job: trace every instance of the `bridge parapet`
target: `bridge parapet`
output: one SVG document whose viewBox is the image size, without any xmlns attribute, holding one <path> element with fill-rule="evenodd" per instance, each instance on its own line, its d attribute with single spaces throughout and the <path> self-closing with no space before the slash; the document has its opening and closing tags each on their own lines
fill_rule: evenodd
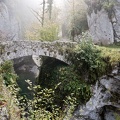
<svg viewBox="0 0 120 120">
<path fill-rule="evenodd" d="M 2 61 L 11 60 L 16 58 L 20 58 L 21 57 L 34 55 L 41 56 L 46 56 L 55 58 L 64 62 L 68 63 L 68 62 L 65 56 L 66 56 L 65 49 L 69 48 L 73 49 L 76 45 L 78 43 L 74 42 L 70 42 L 66 41 L 66 42 L 61 41 L 49 42 L 32 41 L 30 41 L 24 40 L 26 41 L 21 40 L 19 41 L 4 41 L 0 42 L 0 63 L 4 62 Z"/>
</svg>

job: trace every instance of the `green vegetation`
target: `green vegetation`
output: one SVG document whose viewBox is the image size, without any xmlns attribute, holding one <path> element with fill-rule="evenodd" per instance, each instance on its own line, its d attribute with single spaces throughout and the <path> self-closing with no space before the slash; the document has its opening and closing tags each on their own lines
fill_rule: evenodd
<svg viewBox="0 0 120 120">
<path fill-rule="evenodd" d="M 29 119 L 34 120 L 42 120 L 46 119 L 45 120 L 49 119 L 56 120 L 60 120 L 58 119 L 60 115 L 60 108 L 56 105 L 54 103 L 54 90 L 52 89 L 44 88 L 44 89 L 39 85 L 37 85 L 33 86 L 31 82 L 29 81 L 31 80 L 26 80 L 26 83 L 27 81 L 29 87 L 28 88 L 31 92 L 32 97 L 33 95 L 33 99 L 27 99 L 25 95 L 19 99 L 21 100 L 20 103 L 21 108 L 24 109 L 22 116 L 25 117 L 25 115 L 27 115 Z"/>
<path fill-rule="evenodd" d="M 47 86 L 49 88 L 53 88 L 55 92 L 55 96 L 56 100 L 55 101 L 59 106 L 64 107 L 64 102 L 62 101 L 66 101 L 66 99 L 68 96 L 74 98 L 76 98 L 76 101 L 73 101 L 77 104 L 76 105 L 83 103 L 84 103 L 89 100 L 89 99 L 91 95 L 90 89 L 90 85 L 89 85 L 82 80 L 81 81 L 81 77 L 74 71 L 73 66 L 58 66 L 60 67 L 55 67 L 52 71 L 51 73 L 49 68 L 47 71 L 46 67 L 44 68 L 42 72 L 44 72 L 46 76 L 41 76 L 40 82 L 41 84 L 41 86 L 45 87 Z"/>
<path fill-rule="evenodd" d="M 44 85 L 43 84 L 39 85 L 34 85 L 29 81 L 27 81 L 29 87 L 28 88 L 31 92 L 32 99 L 28 99 L 26 95 L 22 94 L 20 94 L 20 90 L 15 79 L 13 83 L 11 77 L 12 76 L 6 74 L 6 76 L 4 74 L 4 72 L 1 73 L 3 78 L 5 77 L 4 82 L 5 81 L 9 81 L 6 85 L 7 88 L 10 89 L 11 93 L 11 97 L 13 94 L 13 98 L 17 98 L 18 99 L 13 100 L 21 111 L 20 114 L 24 120 L 27 116 L 27 118 L 32 120 L 47 119 L 57 120 L 63 119 L 66 113 L 70 115 L 68 116 L 72 115 L 72 113 L 77 105 L 82 103 L 88 101 L 91 96 L 90 87 L 90 85 L 89 85 L 82 80 L 81 80 L 79 75 L 75 72 L 74 71 L 73 66 L 69 67 L 59 66 L 61 67 L 56 67 L 56 69 L 54 69 L 48 78 L 52 78 L 48 80 L 52 82 L 45 83 L 44 79 L 43 81 Z M 13 68 L 11 62 L 7 62 L 1 66 L 1 71 L 6 71 L 12 72 L 13 70 Z M 13 75 L 12 77 L 14 78 L 15 74 L 11 74 Z M 46 75 L 46 77 L 45 80 L 47 77 Z M 9 77 L 10 76 L 10 80 Z"/>
<path fill-rule="evenodd" d="M 40 38 L 39 39 L 43 41 L 54 41 L 58 39 L 58 26 L 55 24 L 51 24 L 53 25 L 48 25 L 40 29 L 40 37 L 39 35 Z"/>
<path fill-rule="evenodd" d="M 50 41 L 51 42 L 58 39 L 58 25 L 50 22 L 50 24 L 49 22 L 46 26 L 45 24 L 42 28 L 39 24 L 33 24 L 30 29 L 26 31 L 26 35 L 25 35 L 28 40 L 35 40 L 46 41 Z"/>
<path fill-rule="evenodd" d="M 109 61 L 112 67 L 113 65 L 113 68 L 115 64 L 116 65 L 120 60 L 120 45 L 117 45 L 113 44 L 115 45 L 104 46 L 100 46 L 96 47 L 100 50 L 101 50 L 101 54 L 102 58 L 107 58 Z"/>
<path fill-rule="evenodd" d="M 104 74 L 107 68 L 107 64 L 103 61 L 103 57 L 101 55 L 101 51 L 98 49 L 96 48 L 98 47 L 93 44 L 91 39 L 85 34 L 81 40 L 80 44 L 77 46 L 75 50 L 71 50 L 71 52 L 69 49 L 69 53 L 68 56 L 66 56 L 69 61 L 74 65 L 74 69 L 77 73 L 78 74 L 81 76 L 82 80 L 83 80 L 89 83 L 94 83 L 97 79 L 98 81 L 98 78 Z"/>
<path fill-rule="evenodd" d="M 97 0 L 92 2 L 89 0 L 85 0 L 86 4 L 89 6 L 88 11 L 89 15 L 94 11 L 96 14 L 98 10 L 99 12 L 102 8 L 105 9 L 108 13 L 109 17 L 111 17 L 111 15 L 113 8 L 116 3 L 114 0 Z"/>
<path fill-rule="evenodd" d="M 108 12 L 112 12 L 113 6 L 114 8 L 115 1 L 111 0 L 104 0 L 104 2 L 102 4 L 103 8 Z"/>
<path fill-rule="evenodd" d="M 115 114 L 115 119 L 118 120 L 120 120 L 120 115 L 115 113 L 114 116 Z"/>
<path fill-rule="evenodd" d="M 4 80 L 6 86 L 14 84 L 16 81 L 17 76 L 18 75 L 14 74 L 14 70 L 12 62 L 8 61 L 5 62 L 5 63 L 1 65 L 0 70 L 1 76 Z"/>
<path fill-rule="evenodd" d="M 86 17 L 87 10 L 84 1 L 88 4 L 88 13 L 90 16 L 93 11 L 96 13 L 102 9 L 106 10 L 110 18 L 113 17 L 112 15 L 114 4 L 113 0 L 82 0 L 78 1 L 73 0 L 68 2 L 65 9 L 66 9 L 68 13 L 62 17 L 67 19 L 61 19 L 61 23 L 65 26 L 63 26 L 62 31 L 65 36 L 69 37 L 74 41 L 76 36 L 81 35 L 80 43 L 75 48 L 70 44 L 68 48 L 64 48 L 59 44 L 54 47 L 59 49 L 59 54 L 66 53 L 65 56 L 68 61 L 70 61 L 71 65 L 53 65 L 53 62 L 50 67 L 47 61 L 47 66 L 43 66 L 41 71 L 42 73 L 37 83 L 33 84 L 30 80 L 26 80 L 28 87 L 27 89 L 29 92 L 27 96 L 26 93 L 22 93 L 22 91 L 18 85 L 17 80 L 18 76 L 15 74 L 12 62 L 8 61 L 1 65 L 0 66 L 0 107 L 6 106 L 8 111 L 10 120 L 63 120 L 67 116 L 70 118 L 78 105 L 84 104 L 89 100 L 92 95 L 91 90 L 92 92 L 91 85 L 95 84 L 98 79 L 103 75 L 109 74 L 114 66 L 120 62 L 120 45 L 100 46 L 94 45 L 90 37 L 85 34 L 82 37 L 82 32 L 88 30 L 87 15 Z M 44 0 L 40 6 L 42 6 L 42 10 L 37 11 L 33 10 L 35 16 L 38 21 L 34 23 L 26 30 L 25 37 L 28 40 L 34 40 L 47 41 L 51 42 L 58 39 L 59 28 L 60 24 L 59 17 L 60 14 L 58 14 L 59 10 L 53 6 L 54 0 Z M 0 54 L 5 53 L 4 46 L 0 46 Z M 112 99 L 115 100 L 119 98 L 117 94 L 115 94 Z M 115 114 L 117 120 L 120 120 L 119 115 Z M 53 48 L 47 47 L 52 52 L 54 51 Z M 44 48 L 44 44 L 42 47 Z"/>
<path fill-rule="evenodd" d="M 17 91 L 18 87 L 16 86 L 16 82 L 17 76 L 14 72 L 13 66 L 12 62 L 8 61 L 5 62 L 5 63 L 0 66 L 0 107 L 7 106 L 7 110 L 9 115 L 9 119 L 12 120 L 19 120 L 19 118 L 20 110 L 16 104 L 18 100 L 16 98 Z"/>
<path fill-rule="evenodd" d="M 36 120 L 51 120 L 49 119 L 56 120 L 60 120 L 58 116 L 60 116 L 60 111 L 58 106 L 54 105 L 54 90 L 45 88 L 46 89 L 43 89 L 38 85 L 33 86 L 31 82 L 29 80 L 25 81 L 27 82 L 29 87 L 28 88 L 31 92 L 32 97 L 33 95 L 33 99 L 29 99 L 23 94 L 24 95 L 19 94 L 20 90 L 20 89 L 17 84 L 16 79 L 17 77 L 13 70 L 13 67 L 12 62 L 8 61 L 1 65 L 0 70 L 0 90 L 0 108 L 2 104 L 4 107 L 7 103 L 7 109 L 10 116 L 9 117 L 10 120 L 23 120 L 27 119 Z M 21 116 L 22 118 L 19 117 Z"/>
<path fill-rule="evenodd" d="M 85 33 L 82 38 L 82 42 L 81 43 L 77 45 L 75 49 L 72 49 L 68 48 L 69 50 L 65 49 L 64 52 L 66 52 L 66 58 L 70 61 L 72 65 L 69 66 L 65 65 L 58 65 L 44 66 L 41 72 L 45 74 L 40 75 L 40 79 L 36 85 L 31 83 L 30 80 L 26 80 L 31 98 L 28 98 L 26 94 L 21 94 L 21 91 L 17 84 L 17 76 L 14 72 L 13 66 L 12 62 L 8 61 L 1 65 L 0 70 L 0 89 L 2 94 L 0 94 L 0 100 L 2 103 L 7 102 L 8 106 L 8 110 L 10 115 L 10 119 L 12 120 L 18 116 L 17 119 L 20 120 L 25 120 L 26 118 L 32 120 L 62 120 L 66 115 L 70 117 L 77 106 L 77 105 L 85 103 L 90 99 L 91 95 L 91 90 L 90 88 L 91 84 L 95 84 L 96 82 L 102 75 L 107 74 L 111 71 L 113 66 L 117 64 L 120 60 L 120 50 L 119 46 L 106 46 L 108 47 L 98 46 L 94 45 L 89 37 Z M 17 110 L 15 113 L 15 108 L 17 108 Z M 14 114 L 11 113 L 14 112 Z"/>
</svg>

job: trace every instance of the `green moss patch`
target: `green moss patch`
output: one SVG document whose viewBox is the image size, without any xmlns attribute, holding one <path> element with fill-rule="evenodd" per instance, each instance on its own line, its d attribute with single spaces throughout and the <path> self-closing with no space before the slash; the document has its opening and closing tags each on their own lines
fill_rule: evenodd
<svg viewBox="0 0 120 120">
<path fill-rule="evenodd" d="M 99 46 L 98 49 L 101 50 L 101 56 L 104 58 L 109 58 L 109 60 L 111 64 L 112 65 L 116 65 L 119 61 L 120 63 L 120 46 L 110 45 L 112 46 L 102 47 Z"/>
</svg>

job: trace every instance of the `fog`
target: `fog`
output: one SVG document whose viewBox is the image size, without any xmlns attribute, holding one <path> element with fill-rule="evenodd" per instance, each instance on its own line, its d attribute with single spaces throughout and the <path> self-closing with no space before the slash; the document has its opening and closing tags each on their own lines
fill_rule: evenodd
<svg viewBox="0 0 120 120">
<path fill-rule="evenodd" d="M 40 7 L 39 6 L 42 2 L 44 0 L 21 0 L 26 3 L 25 4 L 31 7 L 38 8 L 36 7 Z M 65 1 L 66 0 L 53 0 L 55 6 L 56 5 L 58 7 L 62 7 Z"/>
<path fill-rule="evenodd" d="M 16 15 L 19 16 L 20 20 L 26 24 L 29 24 L 35 20 L 36 20 L 36 17 L 34 15 L 33 10 L 38 11 L 40 11 L 42 6 L 41 4 L 43 0 L 13 0 L 16 1 L 16 6 L 14 10 L 15 12 L 16 10 Z M 60 9 L 60 11 L 62 11 L 62 7 L 64 4 L 65 0 L 54 0 L 53 2 L 55 3 L 53 5 Z"/>
<path fill-rule="evenodd" d="M 6 5 L 8 9 L 11 21 L 13 19 L 15 20 L 12 22 L 16 23 L 15 22 L 19 24 L 22 38 L 24 38 L 24 34 L 26 30 L 31 29 L 29 28 L 34 25 L 31 23 L 38 23 L 36 22 L 40 23 L 37 19 L 35 15 L 35 12 L 33 11 L 41 12 L 40 15 L 42 12 L 42 6 L 43 8 L 42 4 L 43 0 L 1 0 L 1 2 L 5 2 Z M 68 7 L 64 7 L 66 1 L 69 1 L 67 0 L 53 0 L 53 7 L 54 11 L 53 9 L 52 13 L 53 11 L 52 20 L 57 23 L 59 22 L 59 26 L 61 26 L 64 21 L 66 21 L 66 14 L 68 14 L 68 12 L 66 12 L 66 8 Z M 46 0 L 47 3 L 48 0 Z M 47 9 L 47 4 L 46 7 Z"/>
</svg>

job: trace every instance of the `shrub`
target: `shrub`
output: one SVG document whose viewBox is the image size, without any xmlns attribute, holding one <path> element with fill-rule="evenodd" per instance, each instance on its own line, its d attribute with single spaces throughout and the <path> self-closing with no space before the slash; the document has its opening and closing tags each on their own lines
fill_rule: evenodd
<svg viewBox="0 0 120 120">
<path fill-rule="evenodd" d="M 91 38 L 90 38 L 85 34 L 81 39 L 81 41 L 77 47 L 76 50 L 72 50 L 67 57 L 69 60 L 70 61 L 71 61 L 74 66 L 74 68 L 78 74 L 80 74 L 83 78 L 85 80 L 91 83 L 91 82 L 95 82 L 98 78 L 99 77 L 105 72 L 105 68 L 106 66 L 102 59 L 101 55 L 101 51 L 98 49 L 97 48 L 92 42 Z"/>
<path fill-rule="evenodd" d="M 6 61 L 5 63 L 1 65 L 0 69 L 0 73 L 2 76 L 6 85 L 8 86 L 14 84 L 16 82 L 17 76 L 14 71 L 13 64 L 11 61 Z"/>
<path fill-rule="evenodd" d="M 63 109 L 66 105 L 65 106 L 64 101 L 67 101 L 67 98 L 71 97 L 71 99 L 76 98 L 76 101 L 74 102 L 78 103 L 73 105 L 77 106 L 79 104 L 84 103 L 89 100 L 89 99 L 91 96 L 90 85 L 86 84 L 85 81 L 82 80 L 80 75 L 75 72 L 73 68 L 75 68 L 72 66 L 58 66 L 55 68 L 51 70 L 53 71 L 45 71 L 47 70 L 46 67 L 44 71 L 41 71 L 47 76 L 41 76 L 42 79 L 40 81 L 40 85 L 44 87 L 43 88 L 45 87 L 54 89 L 54 98 L 55 96 L 54 102 Z M 72 96 L 70 95 L 73 94 Z"/>
<path fill-rule="evenodd" d="M 38 24 L 33 24 L 32 23 L 31 28 L 28 29 L 25 34 L 25 37 L 30 40 L 34 40 L 49 41 L 51 42 L 58 39 L 58 25 L 54 23 L 47 23 L 49 24 L 45 25 L 42 27 Z"/>
<path fill-rule="evenodd" d="M 62 99 L 65 100 L 66 98 L 66 96 L 70 96 L 73 92 L 74 95 L 72 96 L 76 98 L 76 101 L 78 104 L 88 101 L 91 95 L 90 92 L 91 94 L 90 90 L 90 86 L 85 83 L 81 78 L 82 77 L 78 75 L 74 70 L 72 66 L 68 67 L 60 67 L 56 69 L 58 70 L 54 70 L 54 74 L 52 74 L 54 77 L 53 76 L 51 82 L 53 87 L 54 84 L 56 88 L 55 93 L 56 91 L 56 93 L 60 98 L 60 95 Z M 58 82 L 55 84 L 53 83 Z"/>
<path fill-rule="evenodd" d="M 51 25 L 47 25 L 43 27 L 39 30 L 39 39 L 43 41 L 53 41 L 58 39 L 58 26 L 55 24 L 49 24 Z"/>
<path fill-rule="evenodd" d="M 24 118 L 25 116 L 29 119 L 36 120 L 43 119 L 47 119 L 45 120 L 49 119 L 56 120 L 59 118 L 60 114 L 60 108 L 56 105 L 54 103 L 54 90 L 46 88 L 42 88 L 38 85 L 33 86 L 31 82 L 29 80 L 25 81 L 27 82 L 29 87 L 28 88 L 30 91 L 31 89 L 31 94 L 33 95 L 33 99 L 27 99 L 27 97 L 23 96 L 25 97 L 20 97 L 21 102 L 20 103 L 21 108 L 25 109 L 24 110 L 22 115 L 23 115 Z"/>
<path fill-rule="evenodd" d="M 15 120 L 13 119 L 20 120 L 20 110 L 16 104 L 19 101 L 16 98 L 17 90 L 16 86 L 16 82 L 17 76 L 14 71 L 12 62 L 11 61 L 7 61 L 1 65 L 0 68 L 0 103 L 4 103 L 3 106 L 6 107 L 7 111 L 6 115 L 8 116 L 10 120 Z"/>
</svg>

